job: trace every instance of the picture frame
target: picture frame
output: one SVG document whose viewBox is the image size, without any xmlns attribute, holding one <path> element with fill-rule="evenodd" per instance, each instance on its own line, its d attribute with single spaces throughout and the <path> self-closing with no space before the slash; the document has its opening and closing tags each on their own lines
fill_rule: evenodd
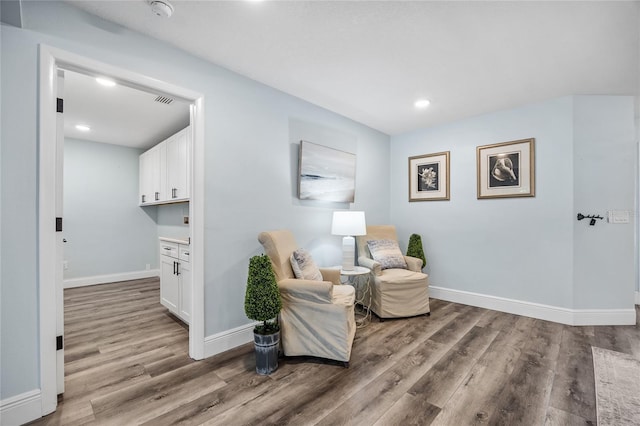
<svg viewBox="0 0 640 426">
<path fill-rule="evenodd" d="M 528 138 L 477 147 L 477 199 L 524 197 L 535 197 L 535 138 Z"/>
<path fill-rule="evenodd" d="M 409 185 L 409 202 L 424 201 L 441 201 L 450 199 L 450 151 L 442 152 L 409 157 L 408 161 Z"/>
<path fill-rule="evenodd" d="M 355 198 L 356 156 L 355 154 L 302 140 L 300 141 L 299 156 L 298 198 L 302 200 L 313 200 L 348 203 L 353 203 Z"/>
</svg>

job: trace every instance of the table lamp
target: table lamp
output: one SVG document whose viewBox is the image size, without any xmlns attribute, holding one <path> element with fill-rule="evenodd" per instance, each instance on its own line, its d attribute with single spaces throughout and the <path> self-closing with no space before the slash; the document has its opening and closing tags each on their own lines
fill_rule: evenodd
<svg viewBox="0 0 640 426">
<path fill-rule="evenodd" d="M 336 235 L 343 235 L 342 247 L 343 255 L 342 266 L 342 270 L 351 271 L 355 269 L 355 240 L 354 236 L 366 235 L 366 230 L 365 215 L 363 211 L 337 211 L 333 213 L 332 228 L 331 234 Z"/>
</svg>

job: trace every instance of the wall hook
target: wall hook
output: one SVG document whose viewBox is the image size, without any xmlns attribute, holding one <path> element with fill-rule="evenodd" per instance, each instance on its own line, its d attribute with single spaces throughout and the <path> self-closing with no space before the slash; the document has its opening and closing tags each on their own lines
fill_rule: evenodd
<svg viewBox="0 0 640 426">
<path fill-rule="evenodd" d="M 577 214 L 577 219 L 578 221 L 582 220 L 586 218 L 590 219 L 589 225 L 593 227 L 596 223 L 596 219 L 602 220 L 604 218 L 598 215 L 584 215 L 580 213 Z"/>
</svg>

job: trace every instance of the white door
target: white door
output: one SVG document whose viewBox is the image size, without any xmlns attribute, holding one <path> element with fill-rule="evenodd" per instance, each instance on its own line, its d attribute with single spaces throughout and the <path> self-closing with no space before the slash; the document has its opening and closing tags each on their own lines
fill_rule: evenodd
<svg viewBox="0 0 640 426">
<path fill-rule="evenodd" d="M 64 245 L 63 202 L 64 138 L 64 118 L 63 113 L 59 110 L 63 109 L 63 101 L 62 105 L 58 105 L 56 119 L 56 185 L 55 215 L 56 217 L 56 266 L 55 275 L 56 297 L 56 374 L 57 395 L 64 392 L 64 302 L 63 277 Z M 58 70 L 58 87 L 57 92 L 58 104 L 63 100 L 64 86 L 64 70 Z"/>
</svg>

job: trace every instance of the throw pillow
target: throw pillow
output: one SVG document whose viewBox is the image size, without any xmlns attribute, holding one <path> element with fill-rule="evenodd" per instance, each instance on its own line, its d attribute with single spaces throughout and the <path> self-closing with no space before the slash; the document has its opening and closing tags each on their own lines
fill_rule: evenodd
<svg viewBox="0 0 640 426">
<path fill-rule="evenodd" d="M 322 275 L 312 258 L 310 253 L 307 250 L 300 248 L 295 250 L 290 257 L 290 262 L 295 276 L 299 279 L 304 279 L 316 281 L 323 281 Z"/>
<path fill-rule="evenodd" d="M 407 269 L 407 265 L 403 255 L 396 241 L 392 240 L 371 240 L 367 242 L 369 250 L 374 260 L 380 263 L 382 270 L 395 268 L 402 269 Z"/>
</svg>

